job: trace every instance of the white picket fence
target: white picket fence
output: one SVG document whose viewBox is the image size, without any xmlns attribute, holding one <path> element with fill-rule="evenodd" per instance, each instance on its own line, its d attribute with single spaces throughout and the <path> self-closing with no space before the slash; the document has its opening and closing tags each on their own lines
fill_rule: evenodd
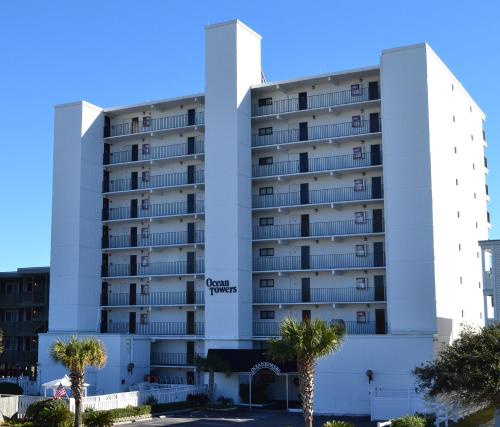
<svg viewBox="0 0 500 427">
<path fill-rule="evenodd" d="M 0 414 L 9 418 L 17 412 L 18 404 L 18 396 L 6 395 L 1 395 L 0 398 Z"/>
<path fill-rule="evenodd" d="M 190 394 L 208 394 L 208 385 L 184 385 L 162 384 L 156 384 L 142 383 L 138 385 L 140 396 L 140 404 L 144 404 L 148 398 L 152 397 L 159 403 L 167 403 L 178 402 L 187 400 L 187 396 Z"/>
<path fill-rule="evenodd" d="M 111 394 L 94 396 L 87 396 L 82 399 L 82 409 L 85 410 L 88 408 L 95 410 L 108 410 L 122 408 L 129 406 L 139 406 L 140 393 L 136 391 L 128 392 Z M 75 400 L 71 397 L 69 400 L 69 409 L 73 412 L 75 412 Z"/>
<path fill-rule="evenodd" d="M 21 387 L 26 395 L 36 395 L 39 393 L 37 381 L 30 380 L 30 377 L 0 377 L 0 383 L 5 382 L 17 384 Z"/>
</svg>

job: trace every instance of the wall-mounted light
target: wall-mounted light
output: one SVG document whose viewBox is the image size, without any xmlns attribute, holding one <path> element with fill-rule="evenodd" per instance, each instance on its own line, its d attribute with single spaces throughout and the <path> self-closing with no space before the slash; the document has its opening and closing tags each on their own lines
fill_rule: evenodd
<svg viewBox="0 0 500 427">
<path fill-rule="evenodd" d="M 368 377 L 369 385 L 373 379 L 373 372 L 372 370 L 367 370 L 366 372 L 366 376 Z"/>
<path fill-rule="evenodd" d="M 135 366 L 134 363 L 129 363 L 127 366 L 127 370 L 131 375 L 133 372 L 133 370 Z"/>
</svg>

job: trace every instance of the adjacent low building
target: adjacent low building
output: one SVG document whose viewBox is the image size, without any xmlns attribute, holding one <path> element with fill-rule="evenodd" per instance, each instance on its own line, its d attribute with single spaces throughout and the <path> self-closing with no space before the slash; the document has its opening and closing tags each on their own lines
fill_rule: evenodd
<svg viewBox="0 0 500 427">
<path fill-rule="evenodd" d="M 0 376 L 35 376 L 37 372 L 38 348 L 38 333 L 47 333 L 48 327 L 49 293 L 50 281 L 49 267 L 35 267 L 33 268 L 20 268 L 13 272 L 0 272 L 0 329 L 2 333 L 2 341 L 3 351 L 0 355 Z"/>
<path fill-rule="evenodd" d="M 482 250 L 483 270 L 483 277 L 484 311 L 486 324 L 490 324 L 492 322 L 500 322 L 500 308 L 498 302 L 500 299 L 500 240 L 486 240 L 479 242 Z"/>
<path fill-rule="evenodd" d="M 84 101 L 55 106 L 55 118 L 50 311 L 49 332 L 40 339 L 40 363 L 45 382 L 62 373 L 46 354 L 55 339 L 73 334 L 99 335 L 108 348 L 108 365 L 102 372 L 89 371 L 88 380 L 95 392 L 123 391 L 145 378 L 167 383 L 191 383 L 197 380 L 193 356 L 213 350 L 247 366 L 239 357 L 254 361 L 268 338 L 278 336 L 280 322 L 289 315 L 299 319 L 317 318 L 345 325 L 347 336 L 339 354 L 320 360 L 317 372 L 316 412 L 368 414 L 371 388 L 414 388 L 413 367 L 434 357 L 440 345 L 456 338 L 462 323 L 484 325 L 483 291 L 479 242 L 488 236 L 484 113 L 427 43 L 382 50 L 379 65 L 273 82 L 263 80 L 260 35 L 237 20 L 207 27 L 205 42 L 205 93 L 105 109 Z M 274 378 L 267 372 L 255 381 L 268 381 L 271 398 L 297 397 L 296 379 L 285 374 Z M 238 401 L 249 372 L 235 372 L 230 376 L 218 375 L 217 392 Z"/>
</svg>

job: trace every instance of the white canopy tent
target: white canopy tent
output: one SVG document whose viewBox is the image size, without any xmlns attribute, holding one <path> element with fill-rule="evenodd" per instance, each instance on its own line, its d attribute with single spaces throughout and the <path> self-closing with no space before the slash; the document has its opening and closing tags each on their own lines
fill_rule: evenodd
<svg viewBox="0 0 500 427">
<path fill-rule="evenodd" d="M 71 385 L 70 379 L 66 374 L 63 378 L 50 381 L 43 384 L 42 383 L 42 387 L 44 391 L 44 395 L 46 398 L 47 394 L 47 389 L 52 390 L 52 394 L 53 396 L 55 392 L 60 385 L 61 385 L 66 389 L 70 389 Z M 87 394 L 87 389 L 90 385 L 86 383 L 84 383 L 84 396 L 88 395 Z"/>
</svg>

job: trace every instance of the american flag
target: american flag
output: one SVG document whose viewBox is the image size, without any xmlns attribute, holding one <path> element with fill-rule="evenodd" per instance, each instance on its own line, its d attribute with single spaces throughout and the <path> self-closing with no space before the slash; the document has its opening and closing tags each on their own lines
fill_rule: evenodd
<svg viewBox="0 0 500 427">
<path fill-rule="evenodd" d="M 53 399 L 56 400 L 61 398 L 67 395 L 66 390 L 62 385 L 63 384 L 60 384 L 54 394 Z"/>
</svg>

